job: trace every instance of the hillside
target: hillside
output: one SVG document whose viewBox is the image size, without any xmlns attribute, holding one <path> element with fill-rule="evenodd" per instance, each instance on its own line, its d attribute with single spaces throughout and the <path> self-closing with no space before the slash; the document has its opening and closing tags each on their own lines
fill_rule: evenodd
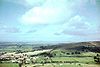
<svg viewBox="0 0 100 67">
<path fill-rule="evenodd" d="M 61 43 L 57 45 L 51 46 L 53 47 L 61 49 L 64 49 L 67 50 L 65 49 L 69 50 L 67 49 L 71 50 L 75 50 L 86 51 L 99 52 L 100 52 L 100 41 L 91 41 L 89 42 L 85 42 L 71 43 Z"/>
</svg>

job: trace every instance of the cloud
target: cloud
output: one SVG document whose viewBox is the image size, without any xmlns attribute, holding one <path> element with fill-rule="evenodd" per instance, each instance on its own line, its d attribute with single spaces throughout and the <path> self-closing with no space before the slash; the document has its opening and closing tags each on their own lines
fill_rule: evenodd
<svg viewBox="0 0 100 67">
<path fill-rule="evenodd" d="M 74 7 L 73 3 L 71 4 L 72 3 L 67 0 L 56 0 L 58 1 L 54 0 L 47 0 L 42 6 L 34 7 L 33 8 L 29 10 L 23 15 L 22 16 L 20 20 L 23 24 L 51 24 L 60 23 L 68 18 L 73 14 L 74 14 L 72 7 Z"/>
<path fill-rule="evenodd" d="M 46 0 L 25 0 L 27 3 L 28 4 L 32 6 L 39 6 L 43 4 L 43 2 L 44 4 Z"/>
<path fill-rule="evenodd" d="M 15 27 L 11 28 L 7 28 L 3 31 L 10 33 L 17 33 L 21 31 L 17 28 L 13 28 Z"/>
<path fill-rule="evenodd" d="M 0 32 L 3 33 L 19 33 L 20 31 L 20 29 L 16 27 L 11 27 L 4 25 L 0 27 Z"/>
<path fill-rule="evenodd" d="M 90 28 L 91 26 L 91 22 L 90 24 L 84 16 L 77 15 L 71 18 L 70 19 L 68 22 L 69 27 L 76 29 L 82 29 L 86 30 Z"/>
<path fill-rule="evenodd" d="M 68 20 L 69 18 L 77 13 L 86 15 L 87 14 L 91 15 L 87 12 L 86 12 L 88 9 L 87 5 L 91 3 L 89 1 L 91 0 L 83 0 L 85 1 L 77 0 L 74 1 L 70 0 L 72 1 L 66 0 L 56 0 L 58 1 L 54 0 L 45 0 L 47 1 L 43 0 L 35 0 L 37 1 L 33 0 L 25 0 L 28 2 L 34 5 L 34 3 L 39 4 L 37 3 L 41 3 L 43 4 L 39 6 L 35 6 L 27 11 L 21 16 L 20 21 L 21 22 L 23 23 L 21 24 L 34 24 L 32 25 L 37 24 L 52 24 L 61 23 L 65 20 Z M 85 13 L 83 13 L 84 10 Z"/>
<path fill-rule="evenodd" d="M 96 34 L 99 34 L 98 27 L 95 26 L 95 23 L 93 24 L 87 20 L 88 19 L 83 16 L 77 15 L 73 17 L 69 20 L 70 21 L 66 23 L 62 26 L 64 27 L 62 31 L 63 34 L 77 36 L 86 36 L 84 37 L 94 35 Z"/>
<path fill-rule="evenodd" d="M 59 33 L 54 33 L 54 35 L 58 36 L 62 34 Z"/>
<path fill-rule="evenodd" d="M 33 33 L 37 31 L 38 30 L 31 30 L 27 31 L 27 33 Z"/>
</svg>

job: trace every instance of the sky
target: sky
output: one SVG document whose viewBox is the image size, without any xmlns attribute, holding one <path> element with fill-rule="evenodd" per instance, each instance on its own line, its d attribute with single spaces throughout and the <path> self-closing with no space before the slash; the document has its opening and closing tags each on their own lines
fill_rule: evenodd
<svg viewBox="0 0 100 67">
<path fill-rule="evenodd" d="M 100 0 L 0 0 L 0 41 L 3 42 L 46 42 L 50 43 L 52 42 L 57 43 L 70 42 L 74 42 L 91 41 L 95 41 L 100 40 L 100 4 Z"/>
</svg>

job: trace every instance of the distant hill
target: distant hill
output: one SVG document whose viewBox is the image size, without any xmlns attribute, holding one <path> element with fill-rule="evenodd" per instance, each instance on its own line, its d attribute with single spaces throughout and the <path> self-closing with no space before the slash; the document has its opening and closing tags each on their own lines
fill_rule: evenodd
<svg viewBox="0 0 100 67">
<path fill-rule="evenodd" d="M 0 48 L 2 49 L 3 48 L 7 48 L 9 46 L 13 47 L 11 46 L 15 47 L 14 46 L 17 48 L 21 47 L 22 46 L 26 48 L 30 46 L 32 48 L 36 50 L 50 49 L 58 49 L 71 50 L 85 51 L 99 52 L 100 52 L 100 41 L 90 41 L 88 42 L 79 42 L 75 43 L 77 42 L 73 43 L 65 43 L 51 44 L 52 43 L 48 44 L 43 44 L 39 43 L 41 44 L 37 44 L 26 42 L 0 42 Z"/>
<path fill-rule="evenodd" d="M 90 47 L 94 46 L 99 47 L 100 45 L 100 41 L 92 41 L 88 42 L 83 42 L 71 43 L 61 43 L 57 45 L 61 48 L 66 48 L 64 49 L 69 48 L 80 46 L 92 46 Z"/>
<path fill-rule="evenodd" d="M 59 49 L 65 49 L 66 50 L 67 49 L 68 50 L 69 49 L 69 50 L 79 50 L 79 51 L 92 51 L 92 52 L 100 52 L 100 41 L 90 41 L 90 42 L 78 42 L 78 43 L 61 43 L 55 46 L 54 47 L 59 48 Z M 53 46 L 52 47 L 53 47 Z"/>
<path fill-rule="evenodd" d="M 60 43 L 55 45 L 47 46 L 41 46 L 41 48 L 46 49 L 61 49 L 68 50 L 72 50 L 85 51 L 98 52 L 100 52 L 100 41 L 92 41 L 88 42 L 84 42 L 72 43 Z"/>
</svg>

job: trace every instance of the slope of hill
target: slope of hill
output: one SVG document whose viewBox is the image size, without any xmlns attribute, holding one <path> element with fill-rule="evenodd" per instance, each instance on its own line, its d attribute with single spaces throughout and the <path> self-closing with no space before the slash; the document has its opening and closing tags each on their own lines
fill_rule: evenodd
<svg viewBox="0 0 100 67">
<path fill-rule="evenodd" d="M 100 41 L 92 41 L 88 42 L 84 42 L 72 43 L 61 43 L 55 46 L 57 48 L 62 49 L 66 49 L 69 50 L 67 49 L 71 50 L 75 50 L 86 51 L 99 52 L 100 52 Z"/>
</svg>

